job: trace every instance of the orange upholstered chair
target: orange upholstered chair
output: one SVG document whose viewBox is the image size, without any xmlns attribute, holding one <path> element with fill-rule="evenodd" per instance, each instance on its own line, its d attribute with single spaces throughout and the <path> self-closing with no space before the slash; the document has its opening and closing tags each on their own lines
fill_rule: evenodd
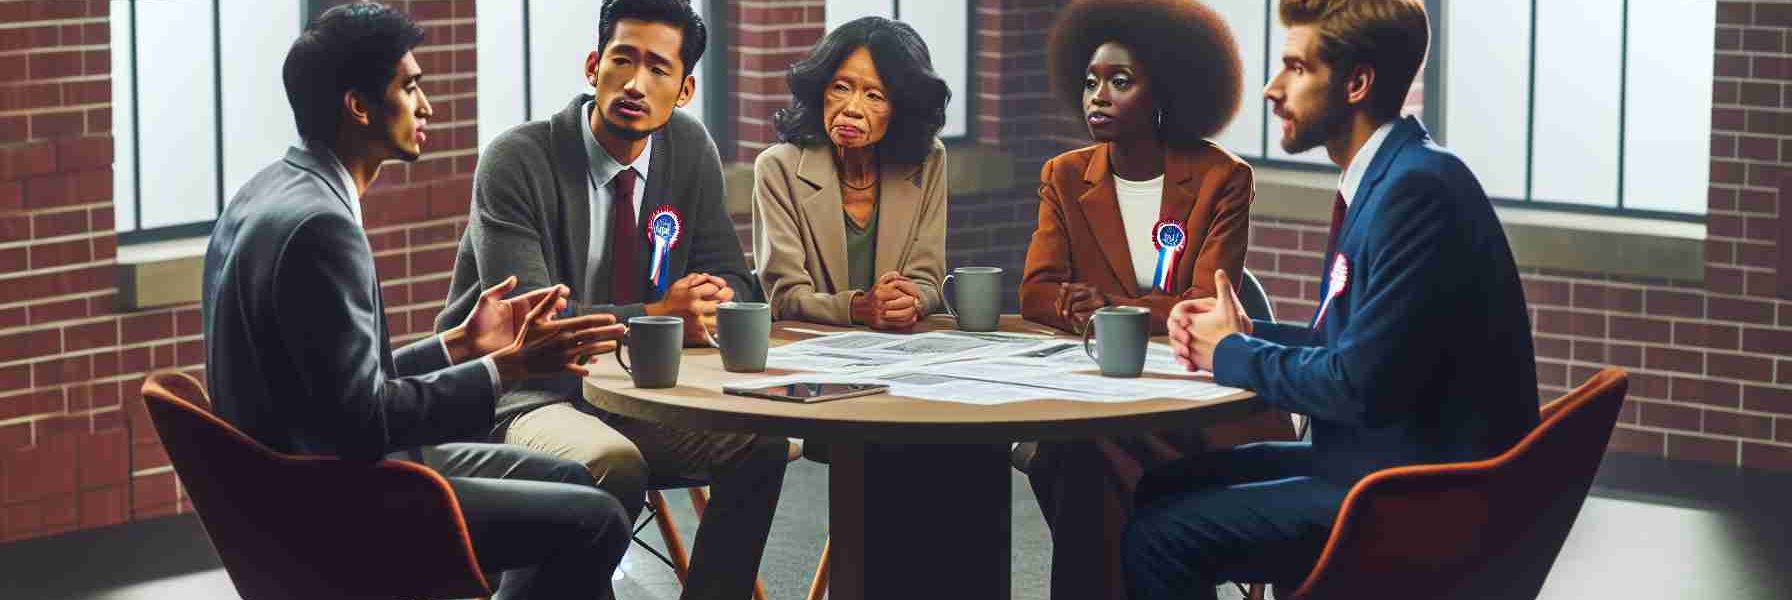
<svg viewBox="0 0 1792 600">
<path fill-rule="evenodd" d="M 209 412 L 210 402 L 200 382 L 181 372 L 152 373 L 141 390 L 155 427 L 213 545 L 239 594 L 247 600 L 302 598 L 343 598 L 366 599 L 484 597 L 491 592 L 476 560 L 456 498 L 444 478 L 420 465 L 403 461 L 355 462 L 326 457 L 284 455 L 268 449 Z"/>
<path fill-rule="evenodd" d="M 1345 499 L 1326 546 L 1308 577 L 1289 598 L 1299 600 L 1347 599 L 1395 596 L 1434 599 L 1535 599 L 1582 506 L 1603 455 L 1627 388 L 1627 375 L 1620 369 L 1606 368 L 1573 391 L 1540 409 L 1541 424 L 1512 448 L 1497 457 L 1475 462 L 1397 467 L 1373 473 L 1356 484 Z"/>
</svg>

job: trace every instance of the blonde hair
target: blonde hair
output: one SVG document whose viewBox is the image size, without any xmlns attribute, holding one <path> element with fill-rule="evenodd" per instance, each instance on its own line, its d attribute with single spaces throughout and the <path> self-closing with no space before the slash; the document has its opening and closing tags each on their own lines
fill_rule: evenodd
<svg viewBox="0 0 1792 600">
<path fill-rule="evenodd" d="M 1365 66 L 1374 70 L 1376 79 L 1370 100 L 1370 109 L 1377 117 L 1392 118 L 1398 115 L 1411 84 L 1424 61 L 1429 45 L 1429 24 L 1423 0 L 1281 0 L 1279 8 L 1280 19 L 1285 26 L 1317 25 L 1320 58 L 1341 76 L 1357 66 Z"/>
</svg>

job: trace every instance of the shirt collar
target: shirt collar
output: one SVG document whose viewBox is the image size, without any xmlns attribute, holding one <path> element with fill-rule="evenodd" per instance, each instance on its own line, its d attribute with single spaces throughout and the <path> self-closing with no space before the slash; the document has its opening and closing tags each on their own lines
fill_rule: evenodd
<svg viewBox="0 0 1792 600">
<path fill-rule="evenodd" d="M 582 134 L 589 165 L 590 184 L 597 187 L 607 184 L 614 176 L 625 168 L 597 142 L 590 123 L 590 115 L 595 106 L 595 101 L 587 101 L 583 108 L 584 117 L 581 121 Z M 637 175 L 637 184 L 644 183 L 648 175 L 653 142 L 653 136 L 649 134 L 642 152 L 632 163 L 625 167 L 635 169 Z"/>
<path fill-rule="evenodd" d="M 1347 205 L 1354 200 L 1368 168 L 1397 121 L 1391 120 L 1376 129 L 1357 152 L 1341 175 L 1338 189 Z"/>
<path fill-rule="evenodd" d="M 364 225 L 362 212 L 359 202 L 357 187 L 351 174 L 337 156 L 327 147 L 321 144 L 309 144 L 309 148 L 311 152 L 319 157 L 321 161 L 331 166 L 338 177 L 348 198 L 348 205 L 352 215 L 358 224 Z"/>
</svg>

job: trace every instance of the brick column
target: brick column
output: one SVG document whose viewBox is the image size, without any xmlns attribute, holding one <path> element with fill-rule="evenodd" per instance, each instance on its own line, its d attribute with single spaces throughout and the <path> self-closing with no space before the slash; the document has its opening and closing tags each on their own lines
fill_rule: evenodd
<svg viewBox="0 0 1792 600">
<path fill-rule="evenodd" d="M 113 229 L 108 2 L 9 2 L 0 8 L 0 142 L 0 505 L 0 539 L 10 540 L 124 521 L 129 507 L 129 443 L 116 386 L 92 383 L 117 371 L 117 324 L 111 315 L 116 293 L 114 270 L 116 239 Z"/>
<path fill-rule="evenodd" d="M 785 79 L 789 66 L 806 55 L 812 45 L 822 38 L 825 25 L 823 0 L 743 0 L 727 3 L 724 26 L 728 28 L 725 72 L 732 78 L 729 99 L 733 122 L 733 150 L 721 149 L 724 159 L 751 163 L 764 148 L 776 142 L 777 136 L 770 117 L 775 111 L 788 105 L 790 96 Z"/>
</svg>

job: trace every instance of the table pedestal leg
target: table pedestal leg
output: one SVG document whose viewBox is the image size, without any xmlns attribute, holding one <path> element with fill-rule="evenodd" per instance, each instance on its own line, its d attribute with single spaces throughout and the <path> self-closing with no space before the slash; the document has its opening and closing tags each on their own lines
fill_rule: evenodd
<svg viewBox="0 0 1792 600">
<path fill-rule="evenodd" d="M 962 598 L 1009 599 L 1011 526 L 1009 444 L 892 446 L 894 445 L 830 444 L 830 527 L 831 541 L 829 596 L 831 600 Z"/>
</svg>

